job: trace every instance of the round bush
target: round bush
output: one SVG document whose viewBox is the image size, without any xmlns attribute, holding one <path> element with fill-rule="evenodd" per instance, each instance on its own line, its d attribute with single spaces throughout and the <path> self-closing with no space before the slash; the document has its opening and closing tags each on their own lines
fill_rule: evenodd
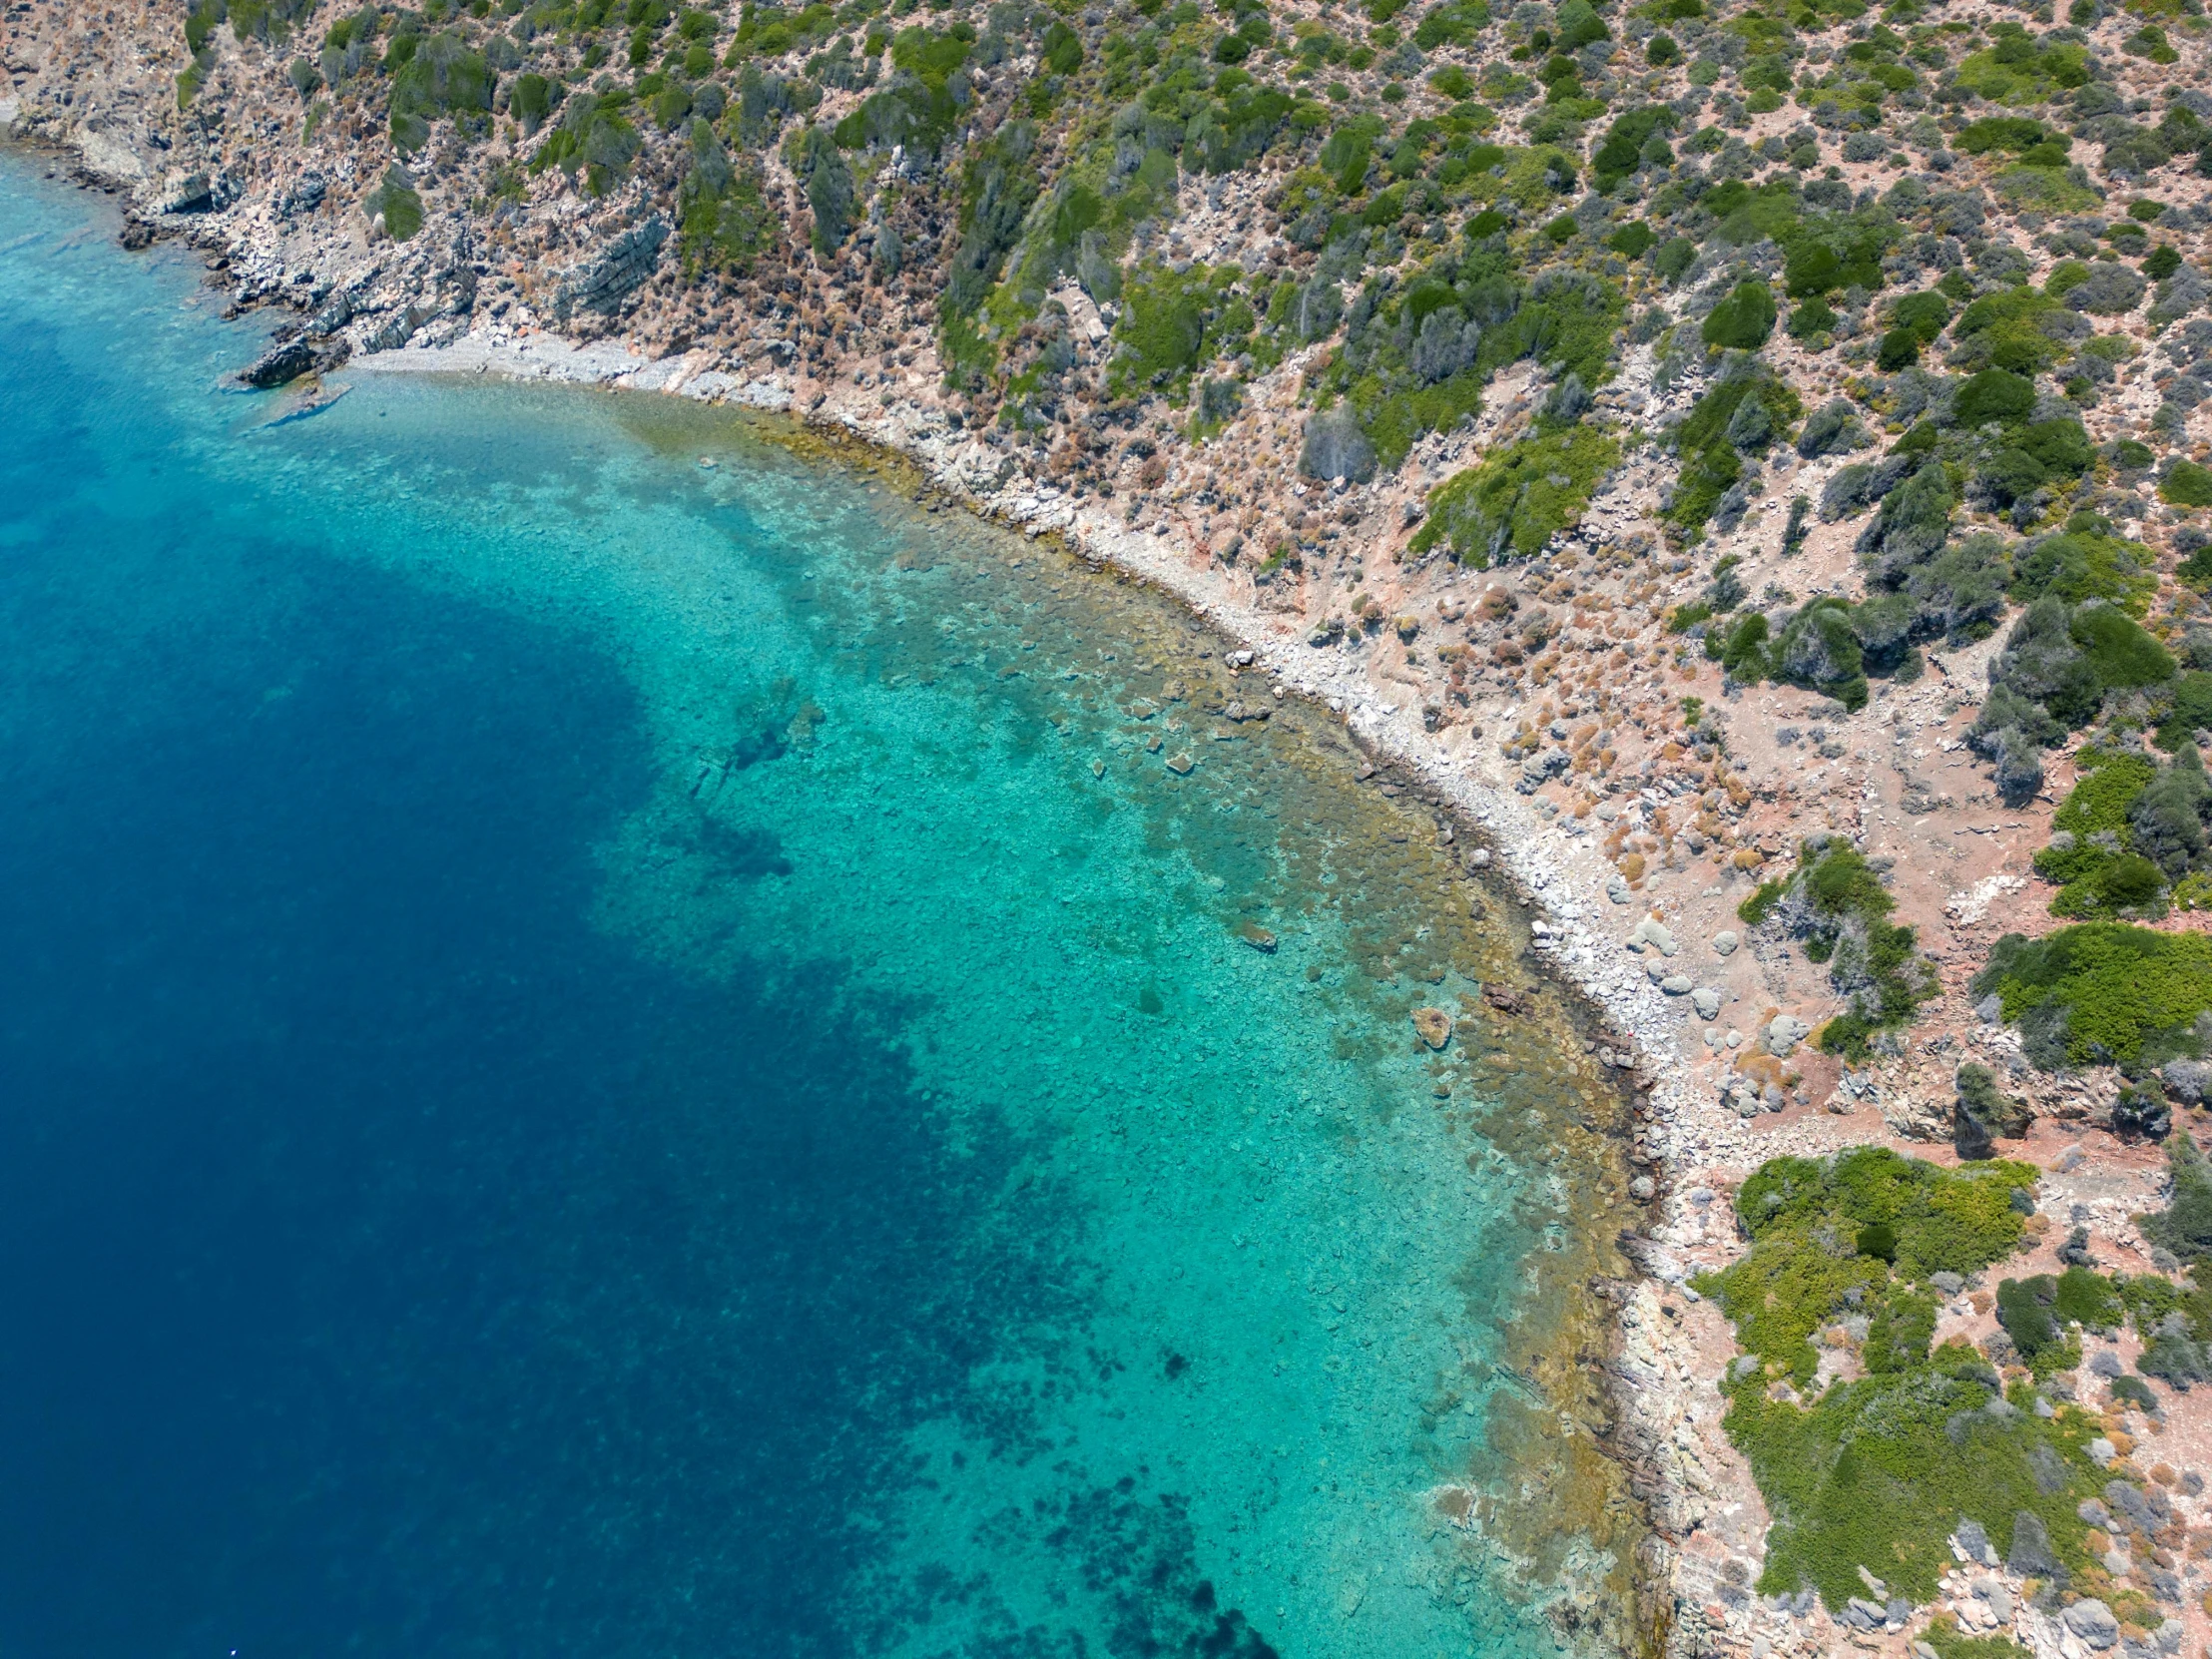
<svg viewBox="0 0 2212 1659">
<path fill-rule="evenodd" d="M 1762 346 L 1771 335 L 1777 318 L 1777 307 L 1772 291 L 1763 280 L 1749 279 L 1739 284 L 1707 317 L 1702 328 L 1702 337 L 1709 346 L 1750 350 Z"/>
</svg>

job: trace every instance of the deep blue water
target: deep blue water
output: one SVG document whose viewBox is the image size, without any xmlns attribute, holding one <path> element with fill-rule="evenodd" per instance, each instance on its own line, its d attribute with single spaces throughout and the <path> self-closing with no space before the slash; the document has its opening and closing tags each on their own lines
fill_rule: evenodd
<svg viewBox="0 0 2212 1659">
<path fill-rule="evenodd" d="M 0 505 L 0 1651 L 13 1655 L 1459 1653 L 1541 1645 L 1474 1541 L 1433 1519 L 1432 1493 L 1479 1470 L 1491 1366 L 1537 1234 L 1563 1202 L 1492 1145 L 1471 1093 L 1477 1032 L 1435 1060 L 1405 1040 L 1405 1010 L 1492 971 L 1437 859 L 1291 721 L 1209 742 L 1160 669 L 1192 636 L 1124 595 L 1085 597 L 1080 579 L 682 415 L 587 396 L 370 379 L 314 422 L 260 429 L 273 405 L 215 389 L 257 336 L 215 319 L 181 257 L 126 260 L 91 207 L 0 158 L 0 356 L 11 368 Z M 1515 1112 L 1569 1099 L 1533 1061 L 1484 1086 Z M 1266 958 L 1233 930 L 1258 914 L 1285 937 Z M 1185 781 L 1160 762 L 1186 744 L 1203 764 Z"/>
</svg>

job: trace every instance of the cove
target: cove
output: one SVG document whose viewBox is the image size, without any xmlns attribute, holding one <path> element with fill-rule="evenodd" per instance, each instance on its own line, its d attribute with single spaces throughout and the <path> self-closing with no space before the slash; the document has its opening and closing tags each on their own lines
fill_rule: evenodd
<svg viewBox="0 0 2212 1659">
<path fill-rule="evenodd" d="M 1619 1269 L 1618 1109 L 1505 899 L 1475 886 L 1414 798 L 1382 790 L 1327 715 L 1273 699 L 1174 607 L 1042 547 L 913 502 L 896 471 L 725 410 L 579 391 L 372 375 L 310 422 L 219 387 L 264 335 L 220 317 L 186 255 L 122 256 L 98 205 L 0 159 L 0 339 L 14 384 L 0 498 L 0 1648 L 29 1655 L 358 1652 L 825 1655 L 1520 1655 L 1617 1628 L 1634 1527 L 1599 1451 L 1586 1280 Z M 1440 1050 L 1415 1034 L 1416 1009 L 1448 1016 Z"/>
</svg>

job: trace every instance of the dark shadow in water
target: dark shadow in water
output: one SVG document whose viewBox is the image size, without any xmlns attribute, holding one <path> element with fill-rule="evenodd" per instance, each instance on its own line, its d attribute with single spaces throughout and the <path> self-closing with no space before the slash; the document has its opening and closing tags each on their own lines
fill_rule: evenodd
<svg viewBox="0 0 2212 1659">
<path fill-rule="evenodd" d="M 898 1010 L 860 1001 L 834 966 L 765 957 L 755 982 L 703 989 L 638 963 L 587 928 L 590 840 L 643 786 L 635 711 L 610 669 L 516 623 L 274 548 L 124 545 L 88 521 L 15 561 L 8 725 L 43 734 L 0 764 L 0 1649 L 30 1656 L 195 1653 L 840 1653 L 840 1596 L 872 1546 L 863 1519 L 898 1476 L 898 1432 L 948 1406 L 1005 1330 L 1070 1318 L 1078 1275 L 1051 1258 L 1067 1231 L 1045 1188 L 1010 1212 L 1003 1178 L 1025 1149 L 972 1118 L 957 1147 L 904 1064 Z M 47 671 L 20 665 L 55 638 L 78 642 Z M 150 655 L 120 646 L 125 636 L 174 642 Z"/>
</svg>

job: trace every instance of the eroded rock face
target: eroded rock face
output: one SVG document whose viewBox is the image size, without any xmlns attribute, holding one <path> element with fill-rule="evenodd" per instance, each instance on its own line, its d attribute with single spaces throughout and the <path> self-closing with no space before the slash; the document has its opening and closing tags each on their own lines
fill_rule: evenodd
<svg viewBox="0 0 2212 1659">
<path fill-rule="evenodd" d="M 573 268 L 557 288 L 554 308 L 556 316 L 567 322 L 579 311 L 611 314 L 653 275 L 670 234 L 668 223 L 657 214 L 611 241 L 595 256 Z"/>
</svg>

